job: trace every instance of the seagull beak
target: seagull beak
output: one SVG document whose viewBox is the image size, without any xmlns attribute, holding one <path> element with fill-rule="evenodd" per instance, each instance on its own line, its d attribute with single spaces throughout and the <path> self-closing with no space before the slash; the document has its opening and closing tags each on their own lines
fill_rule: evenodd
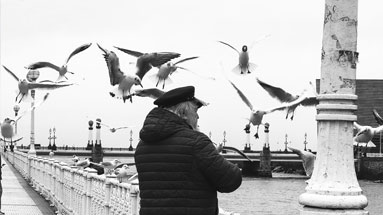
<svg viewBox="0 0 383 215">
<path fill-rule="evenodd" d="M 143 88 L 143 86 L 140 81 L 139 85 Z"/>
</svg>

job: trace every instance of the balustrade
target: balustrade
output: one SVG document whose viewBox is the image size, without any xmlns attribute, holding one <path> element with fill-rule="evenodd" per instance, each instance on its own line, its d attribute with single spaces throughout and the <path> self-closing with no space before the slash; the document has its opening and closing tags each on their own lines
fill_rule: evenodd
<svg viewBox="0 0 383 215">
<path fill-rule="evenodd" d="M 20 174 L 29 181 L 31 186 L 38 192 L 57 209 L 57 213 L 67 215 L 118 215 L 122 214 L 137 215 L 139 210 L 139 191 L 138 184 L 119 183 L 114 175 L 98 175 L 95 169 L 83 169 L 52 159 L 47 159 L 31 155 L 18 151 L 8 152 L 3 153 L 5 159 L 11 162 Z"/>
</svg>

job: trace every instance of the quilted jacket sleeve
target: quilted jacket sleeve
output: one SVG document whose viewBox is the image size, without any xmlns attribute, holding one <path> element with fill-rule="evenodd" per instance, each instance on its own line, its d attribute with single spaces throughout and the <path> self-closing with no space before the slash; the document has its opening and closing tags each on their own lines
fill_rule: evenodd
<svg viewBox="0 0 383 215">
<path fill-rule="evenodd" d="M 240 186 L 242 182 L 242 176 L 241 171 L 237 165 L 232 163 L 228 161 L 221 155 L 217 151 L 215 147 L 209 138 L 205 136 L 200 136 L 194 146 L 194 155 L 197 161 L 197 165 L 211 184 L 215 187 L 217 191 L 225 193 L 232 192 L 236 190 Z"/>
</svg>

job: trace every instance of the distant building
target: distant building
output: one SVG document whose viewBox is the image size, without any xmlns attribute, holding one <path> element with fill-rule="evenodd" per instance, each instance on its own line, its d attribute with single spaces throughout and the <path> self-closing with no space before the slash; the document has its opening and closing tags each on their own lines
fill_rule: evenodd
<svg viewBox="0 0 383 215">
<path fill-rule="evenodd" d="M 372 109 L 376 109 L 379 114 L 383 117 L 383 80 L 373 79 L 356 79 L 356 94 L 358 97 L 356 104 L 358 105 L 358 109 L 355 113 L 357 116 L 357 120 L 358 124 L 365 125 L 369 125 L 374 127 L 378 126 L 377 122 L 376 122 L 372 113 Z M 369 152 L 375 153 L 379 153 L 380 135 L 375 135 L 372 141 L 376 146 L 375 148 L 371 148 Z M 316 89 L 319 93 L 320 85 L 320 81 L 318 78 L 316 81 Z M 383 133 L 382 135 L 382 143 L 383 141 Z"/>
</svg>

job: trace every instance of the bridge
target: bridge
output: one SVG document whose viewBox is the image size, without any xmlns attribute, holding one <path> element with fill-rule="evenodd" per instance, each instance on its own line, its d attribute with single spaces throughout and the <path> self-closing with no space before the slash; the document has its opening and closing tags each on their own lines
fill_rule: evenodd
<svg viewBox="0 0 383 215">
<path fill-rule="evenodd" d="M 51 159 L 33 156 L 28 156 L 28 154 L 19 151 L 11 152 L 8 151 L 3 153 L 3 157 L 14 166 L 17 171 L 23 176 L 38 193 L 45 198 L 56 211 L 57 214 L 69 214 L 73 215 L 92 214 L 130 214 L 134 215 L 138 214 L 139 208 L 139 188 L 137 180 L 130 183 L 119 183 L 115 175 L 97 175 L 96 170 L 90 169 L 82 169 Z"/>
</svg>

